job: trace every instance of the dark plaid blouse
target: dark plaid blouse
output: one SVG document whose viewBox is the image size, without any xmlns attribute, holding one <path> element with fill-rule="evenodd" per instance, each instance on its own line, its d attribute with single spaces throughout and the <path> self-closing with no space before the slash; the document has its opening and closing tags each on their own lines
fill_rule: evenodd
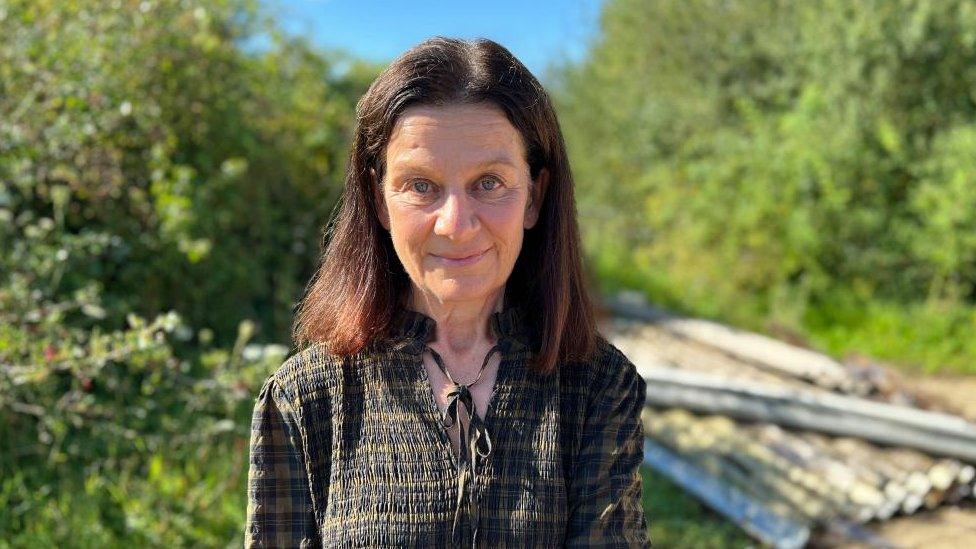
<svg viewBox="0 0 976 549">
<path fill-rule="evenodd" d="M 441 547 L 453 545 L 451 533 L 458 492 L 458 456 L 444 427 L 422 360 L 423 347 L 435 328 L 435 321 L 422 313 L 400 308 L 393 323 L 393 336 L 353 356 L 338 359 L 316 344 L 289 358 L 263 385 L 253 411 L 245 546 L 304 547 L 396 546 Z M 494 449 L 478 472 L 478 483 L 469 486 L 479 497 L 478 547 L 553 546 L 648 547 L 647 524 L 641 502 L 642 427 L 639 416 L 645 400 L 645 382 L 622 352 L 601 338 L 594 361 L 564 363 L 554 375 L 542 376 L 528 367 L 533 337 L 524 320 L 524 311 L 514 307 L 492 314 L 491 325 L 502 349 L 495 389 L 484 418 Z M 462 519 L 463 539 L 470 545 L 471 527 Z"/>
</svg>

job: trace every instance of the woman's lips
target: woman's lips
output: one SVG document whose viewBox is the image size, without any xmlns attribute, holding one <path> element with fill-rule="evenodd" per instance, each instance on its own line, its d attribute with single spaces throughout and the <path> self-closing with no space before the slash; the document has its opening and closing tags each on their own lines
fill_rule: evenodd
<svg viewBox="0 0 976 549">
<path fill-rule="evenodd" d="M 439 256 L 435 254 L 430 255 L 435 258 L 436 261 L 446 266 L 456 267 L 459 266 L 465 266 L 473 264 L 481 260 L 487 254 L 488 248 L 486 250 L 466 257 L 454 258 Z"/>
</svg>

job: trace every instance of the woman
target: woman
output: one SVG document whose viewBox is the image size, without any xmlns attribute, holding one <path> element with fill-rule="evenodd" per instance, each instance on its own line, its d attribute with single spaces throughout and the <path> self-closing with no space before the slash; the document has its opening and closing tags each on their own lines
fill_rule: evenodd
<svg viewBox="0 0 976 549">
<path fill-rule="evenodd" d="M 550 545 L 647 546 L 647 526 L 640 499 L 643 432 L 639 418 L 646 384 L 622 353 L 598 336 L 582 272 L 571 175 L 556 115 L 542 86 L 506 49 L 489 40 L 463 41 L 435 37 L 402 54 L 374 82 L 357 106 L 358 121 L 342 200 L 321 265 L 301 303 L 295 323 L 295 340 L 306 348 L 290 358 L 264 383 L 253 415 L 246 536 L 248 546 L 531 546 Z"/>
</svg>

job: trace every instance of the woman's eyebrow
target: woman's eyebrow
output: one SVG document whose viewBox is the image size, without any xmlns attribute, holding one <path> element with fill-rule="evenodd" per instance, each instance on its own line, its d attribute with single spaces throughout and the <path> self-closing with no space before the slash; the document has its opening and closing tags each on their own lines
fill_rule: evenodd
<svg viewBox="0 0 976 549">
<path fill-rule="evenodd" d="M 485 160 L 476 165 L 480 168 L 482 168 L 493 165 L 505 165 L 511 167 L 516 167 L 516 165 L 512 162 L 508 156 L 497 156 Z"/>
<path fill-rule="evenodd" d="M 395 161 L 392 166 L 393 170 L 399 172 L 437 172 L 426 163 L 403 159 L 405 160 Z M 498 156 L 486 159 L 479 162 L 475 165 L 475 169 L 483 169 L 487 167 L 498 165 L 504 166 L 512 168 L 517 168 L 516 164 L 512 162 L 508 156 Z"/>
</svg>

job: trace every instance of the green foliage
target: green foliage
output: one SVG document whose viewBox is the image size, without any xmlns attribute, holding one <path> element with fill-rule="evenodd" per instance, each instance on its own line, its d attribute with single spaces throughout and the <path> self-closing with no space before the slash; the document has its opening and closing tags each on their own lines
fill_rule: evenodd
<svg viewBox="0 0 976 549">
<path fill-rule="evenodd" d="M 811 333 L 811 341 L 817 346 L 838 355 L 855 354 L 871 357 L 889 357 L 914 374 L 954 373 L 959 374 L 972 374 L 974 370 L 973 360 L 976 355 L 976 341 L 972 336 L 976 327 L 976 307 L 962 307 L 955 303 L 934 301 L 921 303 L 905 304 L 875 299 L 867 302 L 855 295 L 837 291 L 827 300 L 808 307 L 802 321 Z"/>
<path fill-rule="evenodd" d="M 125 329 L 104 329 L 99 325 L 107 313 L 96 284 L 87 284 L 66 297 L 54 291 L 77 258 L 106 253 L 113 245 L 112 239 L 98 234 L 66 235 L 60 223 L 45 217 L 29 222 L 23 214 L 2 235 L 11 252 L 2 256 L 0 265 L 7 277 L 0 289 L 0 508 L 0 538 L 14 546 L 58 545 L 103 547 L 130 544 L 164 546 L 185 543 L 214 545 L 239 537 L 243 510 L 249 417 L 254 395 L 267 373 L 281 362 L 289 349 L 279 346 L 246 346 L 255 329 L 249 322 L 242 323 L 236 344 L 230 351 L 209 346 L 205 331 L 197 336 L 173 311 L 149 321 L 130 312 Z"/>
<path fill-rule="evenodd" d="M 931 293 L 955 298 L 966 297 L 972 280 L 976 279 L 976 183 L 976 125 L 971 124 L 950 129 L 936 136 L 929 155 L 918 167 L 919 186 L 911 198 L 910 209 L 921 219 L 927 220 L 918 228 L 917 238 L 910 241 L 914 246 L 912 252 L 932 266 Z"/>
<path fill-rule="evenodd" d="M 77 1 L 32 1 L 6 3 L 0 22 L 0 167 L 9 212 L 50 217 L 58 199 L 65 233 L 103 232 L 117 238 L 112 255 L 92 261 L 84 272 L 69 270 L 60 281 L 63 292 L 97 279 L 107 304 L 105 322 L 119 328 L 130 310 L 150 317 L 175 308 L 191 325 L 213 327 L 218 341 L 229 343 L 241 318 L 255 318 L 264 340 L 284 340 L 291 320 L 289 310 L 311 272 L 325 222 L 338 195 L 355 102 L 373 72 L 357 63 L 341 74 L 336 67 L 343 60 L 318 53 L 301 41 L 282 37 L 247 0 L 115 2 Z M 272 44 L 258 53 L 246 54 L 241 45 L 262 32 Z"/>
<path fill-rule="evenodd" d="M 771 321 L 820 337 L 811 319 L 835 316 L 831 302 L 839 295 L 854 296 L 855 307 L 877 312 L 894 307 L 903 331 L 887 332 L 885 338 L 908 339 L 916 302 L 951 303 L 967 319 L 976 299 L 976 172 L 972 153 L 976 132 L 976 7 L 965 1 L 798 2 L 693 0 L 689 2 L 618 0 L 606 3 L 598 35 L 586 60 L 559 73 L 557 98 L 580 190 L 580 208 L 587 250 L 602 274 L 619 280 L 621 271 L 659 302 L 759 329 Z M 913 340 L 899 349 L 908 355 L 883 352 L 882 357 L 932 364 L 927 341 Z M 864 335 L 874 330 L 863 325 L 846 328 Z M 865 324 L 885 322 L 879 317 L 861 317 Z M 876 339 L 869 347 L 883 348 L 885 339 Z"/>
<path fill-rule="evenodd" d="M 317 51 L 300 40 L 285 37 L 247 0 L 71 1 L 16 1 L 0 3 L 0 509 L 0 546 L 209 546 L 240 543 L 243 532 L 250 415 L 259 385 L 284 358 L 289 348 L 250 341 L 287 341 L 291 307 L 313 268 L 323 225 L 338 194 L 355 103 L 376 69 Z M 261 36 L 267 47 L 247 46 Z"/>
</svg>

